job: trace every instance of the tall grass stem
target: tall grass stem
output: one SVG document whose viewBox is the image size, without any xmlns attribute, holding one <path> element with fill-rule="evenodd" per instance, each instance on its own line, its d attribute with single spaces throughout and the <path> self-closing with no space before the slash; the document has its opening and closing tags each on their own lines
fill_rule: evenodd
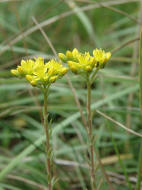
<svg viewBox="0 0 142 190">
<path fill-rule="evenodd" d="M 91 106 L 91 83 L 89 78 L 88 76 L 87 85 L 88 92 L 87 96 L 88 94 L 87 101 L 87 108 L 88 124 L 88 135 L 89 139 L 90 153 L 90 178 L 91 186 L 92 190 L 96 190 L 97 188 L 96 189 L 95 173 L 94 158 L 94 146 L 93 148 L 94 140 L 92 126 L 92 121 Z"/>
<path fill-rule="evenodd" d="M 48 92 L 48 88 L 44 87 L 43 91 L 44 93 L 44 108 L 43 112 L 44 126 L 45 131 L 46 135 L 46 145 L 47 161 L 47 171 L 48 175 L 47 173 L 48 177 L 48 189 L 50 190 L 54 189 L 52 187 L 52 171 L 51 162 L 52 150 L 50 142 L 50 138 L 51 134 L 48 122 L 48 117 L 47 104 Z"/>
<path fill-rule="evenodd" d="M 139 59 L 139 75 L 140 91 L 140 105 L 141 117 L 142 115 L 142 29 L 141 27 L 140 40 Z M 139 159 L 138 174 L 136 188 L 136 190 L 141 190 L 142 174 L 142 141 L 141 139 L 140 150 L 139 155 Z"/>
</svg>

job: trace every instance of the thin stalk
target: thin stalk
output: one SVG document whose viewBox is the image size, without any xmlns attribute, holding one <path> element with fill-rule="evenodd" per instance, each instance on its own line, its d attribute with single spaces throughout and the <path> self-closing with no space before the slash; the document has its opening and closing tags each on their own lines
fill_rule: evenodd
<svg viewBox="0 0 142 190">
<path fill-rule="evenodd" d="M 136 190 L 141 190 L 142 174 L 142 139 L 141 141 L 140 150 L 139 157 L 139 161 L 138 174 L 136 188 Z"/>
<path fill-rule="evenodd" d="M 47 161 L 47 167 L 48 183 L 48 189 L 51 190 L 52 190 L 52 175 L 51 160 L 51 151 L 52 149 L 50 145 L 50 134 L 48 120 L 48 116 L 47 105 L 47 101 L 48 95 L 47 97 L 48 89 L 49 88 L 44 87 L 44 91 L 43 89 L 44 95 L 44 108 L 43 112 L 44 126 L 45 131 L 46 135 L 46 145 Z"/>
<path fill-rule="evenodd" d="M 94 146 L 93 148 L 94 141 L 92 127 L 92 121 L 91 106 L 91 83 L 89 78 L 88 76 L 87 83 L 88 94 L 87 101 L 87 108 L 88 124 L 88 134 L 90 145 L 89 143 L 90 153 L 90 181 L 92 190 L 96 190 L 95 172 L 94 159 Z"/>
<path fill-rule="evenodd" d="M 141 116 L 142 114 L 142 29 L 141 27 L 140 40 L 139 54 L 139 78 L 140 92 L 140 104 Z"/>
<path fill-rule="evenodd" d="M 93 83 L 97 73 L 99 70 L 99 68 L 97 68 L 91 77 L 91 85 Z"/>
<path fill-rule="evenodd" d="M 139 55 L 139 75 L 140 91 L 140 105 L 141 117 L 142 115 L 142 27 L 141 29 L 140 40 Z M 139 161 L 138 174 L 136 188 L 136 190 L 141 190 L 142 174 L 142 139 L 141 141 L 140 150 L 139 157 Z"/>
</svg>

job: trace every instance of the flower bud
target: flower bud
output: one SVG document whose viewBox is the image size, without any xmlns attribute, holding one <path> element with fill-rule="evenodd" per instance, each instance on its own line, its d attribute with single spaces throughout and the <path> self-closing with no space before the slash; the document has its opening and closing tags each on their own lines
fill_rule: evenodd
<svg viewBox="0 0 142 190">
<path fill-rule="evenodd" d="M 67 58 L 63 53 L 59 53 L 58 55 L 60 59 L 64 62 L 68 61 L 67 60 Z"/>
<path fill-rule="evenodd" d="M 18 76 L 18 72 L 17 69 L 12 69 L 11 72 L 13 75 Z"/>
<path fill-rule="evenodd" d="M 68 50 L 66 53 L 66 57 L 70 59 L 71 58 L 73 57 L 72 52 Z"/>
<path fill-rule="evenodd" d="M 49 82 L 54 83 L 58 77 L 59 76 L 52 76 L 49 80 Z"/>
<path fill-rule="evenodd" d="M 34 78 L 30 75 L 26 75 L 26 78 L 30 83 L 33 79 Z"/>
<path fill-rule="evenodd" d="M 63 75 L 67 73 L 68 69 L 67 68 L 63 68 L 61 71 L 61 75 Z"/>
</svg>

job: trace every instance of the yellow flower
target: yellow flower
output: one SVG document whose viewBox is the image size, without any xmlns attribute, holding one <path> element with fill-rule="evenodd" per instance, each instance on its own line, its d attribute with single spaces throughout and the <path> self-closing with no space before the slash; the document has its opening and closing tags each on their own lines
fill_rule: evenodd
<svg viewBox="0 0 142 190">
<path fill-rule="evenodd" d="M 87 73 L 92 71 L 94 67 L 95 61 L 94 63 L 94 58 L 91 56 L 90 56 L 89 52 L 85 52 L 84 54 L 80 52 L 75 48 L 72 52 L 67 50 L 66 55 L 59 54 L 59 58 L 60 56 L 61 60 L 66 59 L 67 61 L 67 63 L 71 71 L 75 73 Z"/>
<path fill-rule="evenodd" d="M 69 59 L 76 60 L 77 61 L 79 56 L 80 56 L 81 53 L 80 53 L 75 47 L 71 53 L 71 51 L 67 51 L 66 53 L 66 57 Z"/>
<path fill-rule="evenodd" d="M 59 53 L 58 55 L 60 59 L 64 62 L 68 61 L 67 60 L 66 54 L 65 56 L 63 53 Z"/>
<path fill-rule="evenodd" d="M 80 54 L 78 57 L 78 61 L 81 69 L 85 72 L 91 72 L 93 70 L 95 62 L 94 63 L 94 58 L 91 56 L 90 56 L 89 52 L 85 52 L 84 54 Z"/>
<path fill-rule="evenodd" d="M 30 75 L 26 75 L 26 77 L 24 78 L 26 78 L 28 82 L 31 82 L 29 83 L 33 86 L 36 86 L 37 84 L 38 78 L 34 77 L 36 76 Z"/>
<path fill-rule="evenodd" d="M 68 65 L 71 71 L 75 73 L 77 73 L 80 68 L 79 69 L 79 64 L 77 62 L 69 61 L 68 60 Z"/>
<path fill-rule="evenodd" d="M 12 70 L 11 69 L 11 73 L 15 75 L 16 76 L 23 77 L 27 75 L 28 74 L 32 74 L 33 69 L 34 65 L 35 64 L 33 60 L 26 60 L 28 61 L 22 60 L 21 63 L 21 65 L 16 68 L 18 69 Z"/>
<path fill-rule="evenodd" d="M 52 76 L 51 78 L 50 76 L 49 82 L 54 83 L 58 77 L 59 76 Z"/>
<path fill-rule="evenodd" d="M 105 52 L 104 50 L 100 49 L 95 49 L 93 52 L 94 58 L 96 63 L 96 67 L 98 67 L 103 68 L 108 60 L 110 59 L 111 55 L 111 53 L 109 52 Z"/>
<path fill-rule="evenodd" d="M 67 60 L 77 61 L 78 59 L 78 55 L 79 57 L 80 53 L 75 47 L 72 52 L 68 50 L 67 49 L 66 54 L 60 53 L 58 55 L 60 59 L 64 62 L 69 61 Z"/>
<path fill-rule="evenodd" d="M 60 53 L 58 54 L 60 59 L 65 62 L 67 62 L 68 65 L 71 71 L 77 74 L 78 73 L 90 73 L 95 69 L 93 68 L 98 68 L 100 69 L 104 67 L 106 63 L 110 58 L 111 57 L 111 53 L 109 52 L 105 52 L 104 50 L 100 49 L 95 49 L 93 52 L 93 56 L 91 56 L 89 52 L 82 53 L 80 52 L 75 48 L 72 52 L 70 51 L 66 51 L 66 54 Z"/>
<path fill-rule="evenodd" d="M 46 66 L 48 70 L 48 74 L 50 75 L 54 75 L 63 76 L 65 74 L 67 74 L 65 73 L 69 70 L 67 68 L 63 66 L 60 62 L 56 62 L 58 61 L 51 59 L 53 60 L 51 60 L 47 63 L 44 65 Z"/>
<path fill-rule="evenodd" d="M 13 75 L 18 76 L 19 73 L 18 73 L 17 69 L 12 69 L 11 72 Z"/>
<path fill-rule="evenodd" d="M 44 58 L 38 57 L 40 58 L 35 58 L 35 61 L 31 60 L 24 61 L 24 60 L 21 61 L 21 65 L 16 68 L 18 69 L 14 70 L 11 70 L 11 73 L 15 75 L 15 76 L 24 77 L 26 78 L 28 82 L 30 82 L 31 85 L 39 87 L 48 86 L 52 85 L 50 84 L 56 81 L 56 79 L 60 78 L 64 75 L 65 75 L 68 70 L 66 67 L 65 67 L 59 62 L 53 59 L 46 63 L 44 63 Z"/>
</svg>

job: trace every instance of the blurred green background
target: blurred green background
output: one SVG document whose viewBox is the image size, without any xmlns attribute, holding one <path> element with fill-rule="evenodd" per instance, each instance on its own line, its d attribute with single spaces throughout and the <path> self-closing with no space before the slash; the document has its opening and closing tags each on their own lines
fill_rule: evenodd
<svg viewBox="0 0 142 190">
<path fill-rule="evenodd" d="M 92 104 L 94 133 L 96 136 L 95 146 L 97 151 L 101 158 L 108 176 L 113 185 L 116 190 L 129 190 L 128 180 L 135 188 L 138 163 L 138 154 L 140 146 L 140 137 L 128 133 L 117 125 L 95 112 L 95 108 L 99 110 L 125 126 L 138 132 L 142 133 L 139 103 L 138 66 L 138 41 L 140 30 L 140 23 L 142 23 L 142 4 L 141 0 L 105 0 L 103 1 L 75 0 L 0 0 L 0 172 L 0 190 L 24 190 L 47 189 L 44 143 L 44 132 L 41 123 L 42 119 L 41 115 L 42 111 L 43 97 L 39 90 L 27 84 L 25 80 L 20 80 L 14 77 L 10 74 L 10 69 L 15 68 L 19 64 L 21 59 L 27 59 L 30 57 L 43 56 L 47 60 L 52 57 L 54 57 L 53 53 L 38 27 L 32 20 L 35 18 L 48 36 L 57 52 L 63 52 L 77 48 L 81 51 L 88 51 L 91 53 L 94 48 L 103 48 L 107 51 L 112 51 L 112 57 L 106 68 L 100 71 L 97 79 L 92 88 Z M 54 159 L 56 164 L 55 173 L 59 179 L 55 189 L 60 190 L 71 190 L 90 189 L 87 164 L 83 153 L 87 151 L 87 136 L 84 128 L 71 90 L 68 84 L 66 76 L 51 87 L 48 103 L 49 118 L 52 119 L 53 133 Z M 83 81 L 79 76 L 68 73 L 84 111 L 85 109 L 86 97 L 86 87 Z M 100 167 L 96 168 L 98 188 L 102 190 L 108 190 L 109 188 Z"/>
</svg>

